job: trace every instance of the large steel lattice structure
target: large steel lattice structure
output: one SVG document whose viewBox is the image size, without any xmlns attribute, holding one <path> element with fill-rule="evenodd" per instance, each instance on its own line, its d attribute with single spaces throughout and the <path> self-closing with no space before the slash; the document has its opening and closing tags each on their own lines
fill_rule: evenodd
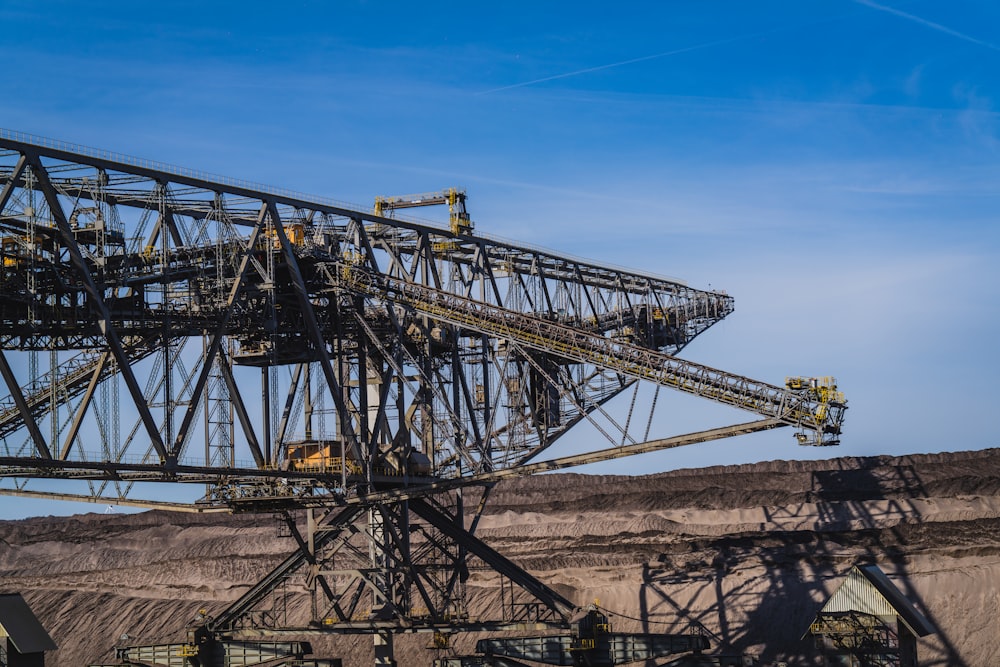
<svg viewBox="0 0 1000 667">
<path fill-rule="evenodd" d="M 794 378 L 780 387 L 683 360 L 676 356 L 693 339 L 733 310 L 732 297 L 672 280 L 586 261 L 476 233 L 456 189 L 425 198 L 378 199 L 373 210 L 2 130 L 0 137 L 0 367 L 7 393 L 0 405 L 0 492 L 179 509 L 276 512 L 283 516 L 300 549 L 228 610 L 205 622 L 208 631 L 370 632 L 376 636 L 376 660 L 389 661 L 394 631 L 512 628 L 528 623 L 566 626 L 575 606 L 473 536 L 492 483 L 509 477 L 790 425 L 804 444 L 837 444 L 846 404 L 831 379 Z M 747 410 L 753 421 L 691 434 L 649 438 L 652 418 L 633 414 L 640 385 L 667 387 Z M 495 605 L 471 615 L 463 592 L 471 561 L 488 566 L 510 584 Z M 581 423 L 608 440 L 585 453 L 551 459 L 541 454 Z M 395 209 L 426 202 L 450 204 L 450 226 L 399 218 Z M 206 490 L 196 503 L 164 500 L 155 482 L 187 483 Z M 63 480 L 58 490 L 37 487 L 38 478 Z M 631 407 L 615 412 L 606 405 L 619 395 Z M 296 577 L 300 593 L 285 592 Z"/>
</svg>

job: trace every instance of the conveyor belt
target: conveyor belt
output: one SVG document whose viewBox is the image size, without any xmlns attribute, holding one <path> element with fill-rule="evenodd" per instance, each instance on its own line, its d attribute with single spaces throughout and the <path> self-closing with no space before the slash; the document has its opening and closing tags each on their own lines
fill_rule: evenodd
<svg viewBox="0 0 1000 667">
<path fill-rule="evenodd" d="M 349 264 L 336 264 L 328 268 L 328 277 L 333 284 L 371 297 L 388 300 L 445 322 L 514 342 L 525 347 L 576 362 L 590 364 L 735 407 L 797 427 L 814 435 L 809 444 L 832 445 L 838 442 L 846 404 L 839 392 L 814 392 L 807 389 L 787 389 L 678 358 L 663 352 L 541 318 L 381 274 L 375 275 Z"/>
</svg>

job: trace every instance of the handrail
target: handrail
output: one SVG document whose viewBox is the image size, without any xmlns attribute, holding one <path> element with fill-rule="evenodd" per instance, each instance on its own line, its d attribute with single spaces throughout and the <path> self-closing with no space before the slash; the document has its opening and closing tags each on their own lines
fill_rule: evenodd
<svg viewBox="0 0 1000 667">
<path fill-rule="evenodd" d="M 325 205 L 362 211 L 362 207 L 328 197 L 311 195 L 288 189 L 271 186 L 243 179 L 234 178 L 125 154 L 44 137 L 32 134 L 0 128 L 0 138 L 49 149 L 85 156 L 129 166 L 205 181 L 211 183 L 295 199 L 299 199 Z"/>
<path fill-rule="evenodd" d="M 244 179 L 240 179 L 106 150 L 18 131 L 0 128 L 0 138 L 21 143 L 89 157 L 120 164 L 252 191 L 369 214 L 374 214 L 374 208 L 328 197 L 310 194 L 285 188 L 276 187 Z M 651 272 L 598 262 L 594 260 L 558 252 L 548 248 L 477 231 L 474 237 L 504 245 L 516 246 L 521 249 L 604 269 L 688 286 L 683 280 Z M 409 215 L 393 215 L 393 219 L 429 226 L 441 226 L 440 222 Z M 451 235 L 449 228 L 441 227 L 442 234 Z"/>
</svg>

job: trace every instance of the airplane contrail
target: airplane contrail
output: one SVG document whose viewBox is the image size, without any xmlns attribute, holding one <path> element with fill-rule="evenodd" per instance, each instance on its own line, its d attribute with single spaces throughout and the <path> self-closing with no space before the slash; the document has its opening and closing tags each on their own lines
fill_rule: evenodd
<svg viewBox="0 0 1000 667">
<path fill-rule="evenodd" d="M 856 3 L 881 11 L 901 17 L 965 41 L 976 44 L 995 51 L 1000 51 L 1000 47 L 995 44 L 978 39 L 945 26 L 891 7 L 879 4 L 871 0 L 855 0 Z"/>
<path fill-rule="evenodd" d="M 475 93 L 477 95 L 484 95 L 566 78 L 640 62 L 718 46 L 773 33 L 788 28 L 776 28 L 771 30 L 724 39 L 625 60 L 581 69 L 499 87 Z M 999 52 L 1000 46 L 971 36 L 948 27 L 888 6 L 869 0 L 853 0 L 858 4 L 904 18 L 943 33 Z"/>
<path fill-rule="evenodd" d="M 777 31 L 778 29 L 771 30 L 724 39 L 639 57 L 617 62 L 605 64 L 508 85 L 479 92 L 475 95 L 484 95 L 537 84 L 541 83 L 580 75 L 644 61 L 660 58 L 713 47 L 769 34 Z"/>
</svg>

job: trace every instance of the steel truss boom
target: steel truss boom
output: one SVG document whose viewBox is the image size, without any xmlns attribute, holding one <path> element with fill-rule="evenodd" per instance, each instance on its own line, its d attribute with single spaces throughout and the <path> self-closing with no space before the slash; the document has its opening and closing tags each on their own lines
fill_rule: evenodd
<svg viewBox="0 0 1000 667">
<path fill-rule="evenodd" d="M 695 289 L 678 280 L 610 266 L 474 232 L 464 191 L 450 189 L 425 201 L 449 205 L 449 219 L 440 225 L 395 216 L 421 198 L 381 199 L 374 210 L 0 129 L 0 372 L 8 393 L 0 396 L 0 494 L 214 511 L 278 512 L 297 546 L 289 558 L 220 615 L 204 632 L 362 632 L 375 635 L 377 664 L 391 664 L 394 632 L 569 626 L 575 606 L 474 536 L 494 483 L 503 479 L 791 425 L 810 444 L 837 444 L 846 405 L 832 380 L 792 377 L 784 388 L 681 359 L 677 353 L 733 310 L 733 299 L 723 292 Z M 758 414 L 760 420 L 684 435 L 663 435 L 654 417 L 662 386 Z M 471 619 L 465 586 L 476 566 L 497 572 L 503 583 L 488 618 Z M 585 453 L 542 460 L 542 455 L 583 424 L 596 436 Z M 149 482 L 205 485 L 199 501 L 150 498 Z M 62 480 L 67 492 L 36 489 L 38 478 Z"/>
</svg>

